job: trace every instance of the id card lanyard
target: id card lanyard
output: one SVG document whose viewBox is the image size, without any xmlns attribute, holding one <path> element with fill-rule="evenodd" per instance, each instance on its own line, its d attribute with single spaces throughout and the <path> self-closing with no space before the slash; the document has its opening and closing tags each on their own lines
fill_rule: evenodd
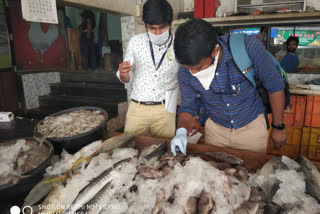
<svg viewBox="0 0 320 214">
<path fill-rule="evenodd" d="M 154 54 L 153 47 L 151 41 L 149 41 L 150 49 L 153 62 L 154 65 L 157 71 L 159 69 L 162 63 L 167 52 L 171 45 L 173 40 L 173 36 L 171 36 L 171 39 L 169 44 L 168 47 L 165 52 L 162 56 L 157 67 L 156 66 Z"/>
</svg>

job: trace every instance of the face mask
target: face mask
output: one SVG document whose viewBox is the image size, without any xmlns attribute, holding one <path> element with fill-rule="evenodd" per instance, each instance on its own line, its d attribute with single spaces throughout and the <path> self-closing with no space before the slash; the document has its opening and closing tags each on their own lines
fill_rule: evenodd
<svg viewBox="0 0 320 214">
<path fill-rule="evenodd" d="M 215 73 L 217 66 L 218 63 L 219 51 L 216 58 L 215 56 L 214 63 L 209 66 L 209 67 L 194 74 L 192 74 L 193 76 L 197 78 L 205 89 L 206 90 L 208 90 L 209 89 L 213 79 L 214 79 Z"/>
<path fill-rule="evenodd" d="M 168 40 L 169 36 L 169 29 L 168 27 L 167 31 L 166 31 L 163 33 L 159 35 L 154 34 L 149 31 L 148 32 L 149 37 L 152 43 L 156 45 L 161 45 L 163 44 Z"/>
</svg>

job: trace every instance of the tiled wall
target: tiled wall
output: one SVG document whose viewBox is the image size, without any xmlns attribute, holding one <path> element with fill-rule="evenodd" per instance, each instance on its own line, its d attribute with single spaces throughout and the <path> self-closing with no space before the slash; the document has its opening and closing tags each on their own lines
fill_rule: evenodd
<svg viewBox="0 0 320 214">
<path fill-rule="evenodd" d="M 21 74 L 21 77 L 23 86 L 26 108 L 26 109 L 30 109 L 39 107 L 39 103 L 38 96 L 47 95 L 50 93 L 50 88 L 49 84 L 52 83 L 60 82 L 60 73 L 58 72 L 48 72 L 44 73 L 37 73 L 25 74 Z"/>
</svg>

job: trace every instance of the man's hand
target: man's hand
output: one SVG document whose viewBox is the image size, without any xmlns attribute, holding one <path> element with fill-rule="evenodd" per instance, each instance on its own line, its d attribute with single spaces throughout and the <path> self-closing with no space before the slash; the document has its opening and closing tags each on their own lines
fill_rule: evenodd
<svg viewBox="0 0 320 214">
<path fill-rule="evenodd" d="M 287 133 L 285 129 L 281 130 L 273 129 L 271 130 L 270 139 L 270 143 L 271 147 L 277 150 L 281 148 L 281 146 L 285 145 L 287 140 Z"/>
<path fill-rule="evenodd" d="M 118 71 L 119 69 L 120 77 L 121 81 L 126 83 L 130 82 L 130 76 L 129 74 L 132 66 L 129 61 L 126 61 L 119 64 L 119 66 Z"/>
<path fill-rule="evenodd" d="M 201 128 L 201 123 L 200 125 L 199 119 L 194 119 L 192 115 L 186 112 L 181 112 L 179 115 L 178 123 L 178 127 L 183 127 L 187 130 L 187 134 L 188 136 L 191 132 L 191 136 L 192 135 L 196 134 Z"/>
</svg>

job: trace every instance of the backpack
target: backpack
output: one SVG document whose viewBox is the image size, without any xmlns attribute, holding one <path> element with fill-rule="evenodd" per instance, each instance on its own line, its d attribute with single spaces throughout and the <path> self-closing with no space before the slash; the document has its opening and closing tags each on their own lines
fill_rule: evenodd
<svg viewBox="0 0 320 214">
<path fill-rule="evenodd" d="M 266 108 L 265 114 L 267 119 L 267 114 L 272 113 L 267 90 L 264 87 L 261 81 L 256 77 L 254 68 L 245 48 L 244 38 L 246 34 L 242 33 L 235 34 L 230 34 L 229 39 L 229 44 L 230 52 L 233 58 L 233 60 L 238 69 L 251 83 L 256 88 L 258 93 L 262 100 Z M 290 103 L 290 98 L 289 85 L 286 73 L 279 63 L 271 53 L 268 50 L 267 52 L 272 59 L 274 64 L 281 75 L 285 84 L 285 110 Z M 269 128 L 269 122 L 267 121 L 267 125 Z"/>
</svg>

